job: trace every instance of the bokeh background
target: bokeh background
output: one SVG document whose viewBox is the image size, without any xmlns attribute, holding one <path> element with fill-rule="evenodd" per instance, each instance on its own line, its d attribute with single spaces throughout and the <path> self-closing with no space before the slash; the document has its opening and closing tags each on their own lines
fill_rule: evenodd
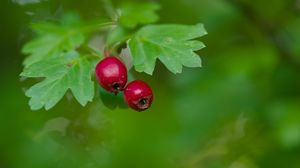
<svg viewBox="0 0 300 168">
<path fill-rule="evenodd" d="M 156 0 L 163 6 L 159 12 L 161 23 L 174 23 L 187 24 L 204 23 L 209 34 L 201 39 L 208 47 L 199 52 L 203 60 L 203 67 L 196 69 L 185 68 L 181 75 L 170 74 L 163 65 L 158 63 L 153 77 L 144 74 L 132 73 L 137 77 L 150 83 L 155 93 L 155 100 L 151 109 L 143 113 L 138 113 L 128 109 L 117 108 L 113 110 L 106 107 L 98 96 L 86 107 L 82 107 L 74 100 L 67 96 L 54 108 L 49 111 L 31 111 L 27 105 L 28 99 L 23 92 L 30 86 L 30 82 L 20 79 L 19 74 L 22 69 L 22 61 L 25 56 L 19 53 L 23 44 L 33 36 L 28 26 L 31 21 L 50 19 L 61 13 L 71 10 L 79 13 L 85 19 L 105 16 L 103 3 L 99 0 L 82 1 L 78 0 L 1 0 L 0 5 L 0 65 L 0 76 L 0 168 L 72 168 L 76 167 L 87 168 L 225 168 L 300 168 L 300 13 L 300 0 Z M 112 1 L 116 4 L 122 1 Z"/>
</svg>

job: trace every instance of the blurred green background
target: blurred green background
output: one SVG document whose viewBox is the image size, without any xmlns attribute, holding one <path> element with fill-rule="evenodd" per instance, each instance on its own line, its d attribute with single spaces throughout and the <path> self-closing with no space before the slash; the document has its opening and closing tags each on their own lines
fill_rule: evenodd
<svg viewBox="0 0 300 168">
<path fill-rule="evenodd" d="M 105 16 L 103 3 L 99 0 L 82 1 L 78 0 L 0 0 L 0 49 L 1 53 L 0 112 L 0 168 L 72 168 L 76 167 L 85 168 L 101 167 L 106 168 L 257 168 L 300 168 L 300 13 L 300 0 L 292 0 L 157 0 L 162 6 L 160 13 L 160 23 L 174 23 L 187 24 L 204 23 L 209 34 L 201 39 L 208 47 L 199 52 L 203 60 L 203 67 L 196 69 L 185 68 L 181 75 L 173 75 L 159 62 L 153 76 L 135 73 L 138 78 L 146 80 L 153 88 L 155 95 L 154 103 L 151 109 L 143 113 L 138 113 L 128 109 L 109 110 L 97 96 L 87 107 L 82 107 L 68 95 L 52 110 L 32 112 L 27 104 L 28 99 L 23 92 L 30 86 L 28 81 L 19 78 L 22 67 L 21 61 L 25 58 L 20 53 L 20 47 L 33 36 L 28 26 L 31 21 L 42 20 L 50 20 L 60 13 L 71 10 L 78 12 L 85 19 Z M 121 0 L 112 2 L 118 4 Z"/>
</svg>

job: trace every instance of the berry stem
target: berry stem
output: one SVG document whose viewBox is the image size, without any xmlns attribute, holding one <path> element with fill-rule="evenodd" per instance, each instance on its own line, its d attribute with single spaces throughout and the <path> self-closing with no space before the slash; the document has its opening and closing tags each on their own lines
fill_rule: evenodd
<svg viewBox="0 0 300 168">
<path fill-rule="evenodd" d="M 107 47 L 105 47 L 104 50 L 104 57 L 106 58 L 110 56 L 110 53 Z"/>
</svg>

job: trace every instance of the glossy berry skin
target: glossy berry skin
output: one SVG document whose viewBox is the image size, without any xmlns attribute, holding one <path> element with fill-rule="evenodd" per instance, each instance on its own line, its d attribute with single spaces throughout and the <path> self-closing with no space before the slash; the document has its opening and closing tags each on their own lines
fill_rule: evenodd
<svg viewBox="0 0 300 168">
<path fill-rule="evenodd" d="M 140 112 L 145 110 L 149 108 L 151 106 L 153 99 L 153 95 L 152 90 L 149 85 L 148 86 L 145 82 L 138 80 L 136 80 L 131 82 L 125 87 L 124 94 L 124 98 L 129 107 L 135 110 Z"/>
<path fill-rule="evenodd" d="M 120 91 L 124 90 L 124 88 L 127 82 L 127 70 L 125 65 L 118 58 L 111 56 L 105 58 L 98 63 L 96 67 L 96 76 L 100 85 L 106 90 L 112 93 L 116 94 Z"/>
</svg>

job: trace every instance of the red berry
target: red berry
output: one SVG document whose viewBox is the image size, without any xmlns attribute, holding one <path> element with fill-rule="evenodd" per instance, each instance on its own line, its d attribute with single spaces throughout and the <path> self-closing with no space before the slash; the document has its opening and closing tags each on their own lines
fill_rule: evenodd
<svg viewBox="0 0 300 168">
<path fill-rule="evenodd" d="M 124 93 L 124 97 L 127 104 L 133 109 L 139 111 L 143 111 L 147 109 L 151 106 L 153 98 L 153 94 L 151 88 L 145 82 L 138 80 L 137 80 L 130 82 L 125 88 Z"/>
<path fill-rule="evenodd" d="M 127 70 L 125 66 L 118 58 L 111 56 L 105 58 L 98 63 L 96 67 L 96 75 L 100 85 L 106 90 L 112 93 L 116 94 L 120 91 L 124 90 L 124 88 L 127 82 Z"/>
</svg>

